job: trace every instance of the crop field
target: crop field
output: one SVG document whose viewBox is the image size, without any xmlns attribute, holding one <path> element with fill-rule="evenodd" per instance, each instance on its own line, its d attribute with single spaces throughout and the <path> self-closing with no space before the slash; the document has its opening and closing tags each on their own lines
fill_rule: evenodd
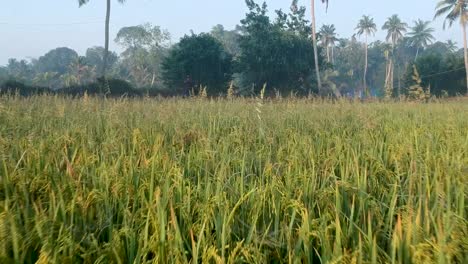
<svg viewBox="0 0 468 264">
<path fill-rule="evenodd" d="M 4 95 L 0 101 L 0 263 L 442 263 L 468 263 L 468 102 L 465 98 L 424 104 L 404 102 L 357 102 L 302 99 L 264 100 L 254 99 L 101 99 L 88 97 L 73 99 L 56 96 L 40 96 L 25 98 Z"/>
</svg>

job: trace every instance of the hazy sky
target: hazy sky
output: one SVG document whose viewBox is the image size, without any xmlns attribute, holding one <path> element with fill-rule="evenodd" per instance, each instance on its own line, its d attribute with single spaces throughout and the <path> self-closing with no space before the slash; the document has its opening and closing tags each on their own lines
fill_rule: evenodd
<svg viewBox="0 0 468 264">
<path fill-rule="evenodd" d="M 6 65 L 8 58 L 26 58 L 37 57 L 56 47 L 70 47 L 83 54 L 89 46 L 103 45 L 103 39 L 105 8 L 105 0 L 91 0 L 88 5 L 78 8 L 78 0 L 15 0 L 13 1 L 3 1 L 0 11 L 0 65 Z M 149 22 L 171 31 L 173 42 L 177 40 L 192 29 L 197 33 L 209 31 L 216 24 L 222 24 L 228 29 L 233 28 L 245 15 L 246 9 L 244 0 L 128 0 L 126 4 L 120 5 L 114 0 L 111 21 L 111 41 L 115 36 L 117 31 L 122 27 Z M 399 14 L 404 21 L 410 24 L 416 19 L 432 20 L 437 0 L 331 0 L 330 6 L 327 14 L 321 1 L 317 1 L 317 21 L 319 26 L 324 23 L 333 23 L 336 27 L 340 37 L 349 37 L 354 33 L 354 29 L 360 17 L 364 14 L 373 16 L 380 29 L 386 18 L 393 14 Z M 437 20 L 432 24 L 436 29 L 436 37 L 441 40 L 453 39 L 461 46 L 461 30 L 458 24 L 454 24 L 453 28 L 443 31 L 442 18 Z M 280 8 L 288 11 L 291 0 L 267 0 L 270 12 Z M 376 36 L 377 39 L 383 39 L 386 35 L 380 30 Z M 299 0 L 300 4 L 308 6 L 311 0 Z M 120 50 L 112 41 L 111 49 Z"/>
</svg>

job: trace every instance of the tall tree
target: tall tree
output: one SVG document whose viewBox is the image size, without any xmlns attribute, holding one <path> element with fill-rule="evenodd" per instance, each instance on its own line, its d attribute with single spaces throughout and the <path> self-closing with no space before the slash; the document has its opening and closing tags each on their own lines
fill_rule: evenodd
<svg viewBox="0 0 468 264">
<path fill-rule="evenodd" d="M 115 40 L 116 43 L 126 49 L 121 55 L 121 65 L 125 67 L 129 72 L 129 79 L 139 87 L 152 87 L 156 84 L 160 84 L 159 82 L 161 75 L 161 63 L 169 45 L 170 35 L 168 31 L 162 29 L 158 26 L 154 26 L 148 23 L 142 25 L 127 27 L 120 29 Z"/>
<path fill-rule="evenodd" d="M 69 65 L 73 62 L 79 57 L 76 51 L 65 47 L 62 47 L 51 50 L 34 62 L 34 66 L 37 72 L 43 72 L 41 73 L 50 72 L 56 72 L 59 74 L 65 74 L 68 70 Z"/>
<path fill-rule="evenodd" d="M 416 47 L 417 51 L 416 52 L 415 60 L 418 58 L 419 52 L 421 48 L 425 48 L 435 40 L 434 36 L 432 34 L 434 31 L 434 29 L 430 27 L 430 21 L 423 21 L 419 18 L 418 20 L 414 22 L 414 26 L 412 27 L 411 28 L 411 32 L 407 33 L 411 38 L 411 44 Z"/>
<path fill-rule="evenodd" d="M 299 6 L 298 1 L 299 0 L 293 0 L 290 7 L 290 12 L 286 21 L 286 26 L 287 24 L 288 29 L 294 31 L 296 35 L 297 34 L 304 37 L 310 37 L 311 27 L 310 22 L 305 18 L 306 16 L 306 7 L 304 6 Z"/>
<path fill-rule="evenodd" d="M 105 27 L 105 48 L 103 58 L 103 63 L 101 75 L 105 78 L 106 77 L 108 60 L 109 44 L 110 19 L 111 5 L 111 0 L 106 0 L 107 2 L 106 14 Z M 83 5 L 87 4 L 90 0 L 78 0 L 79 5 L 80 7 Z M 123 3 L 127 0 L 116 0 L 120 3 Z"/>
<path fill-rule="evenodd" d="M 311 4 L 312 30 L 312 36 L 314 51 L 314 57 L 315 67 L 317 82 L 319 93 L 320 93 L 322 87 L 321 83 L 318 56 L 317 38 L 316 31 L 316 27 L 315 6 L 315 0 L 311 0 Z M 326 4 L 328 10 L 328 6 L 329 0 L 320 0 L 323 1 L 321 2 Z"/>
<path fill-rule="evenodd" d="M 103 66 L 104 55 L 105 53 L 105 48 L 100 46 L 93 46 L 95 47 L 91 47 L 86 50 L 86 63 L 91 66 L 95 67 L 96 71 L 98 71 L 97 74 L 101 74 Z M 108 54 L 107 61 L 107 72 L 108 76 L 111 75 L 110 72 L 114 67 L 119 59 L 117 54 L 114 52 L 110 51 L 106 53 Z"/>
<path fill-rule="evenodd" d="M 336 29 L 334 25 L 323 25 L 320 30 L 319 33 L 320 38 L 322 42 L 322 45 L 326 47 L 327 55 L 327 62 L 330 63 L 334 63 L 334 54 L 333 54 L 335 42 L 338 41 L 337 35 L 335 31 Z"/>
<path fill-rule="evenodd" d="M 394 73 L 394 53 L 395 47 L 402 38 L 403 38 L 404 34 L 407 30 L 407 24 L 401 21 L 398 15 L 395 14 L 388 18 L 382 28 L 383 30 L 387 30 L 387 35 L 386 39 L 391 45 L 392 51 L 389 57 L 389 62 L 387 76 L 385 85 L 387 93 L 386 92 L 387 96 L 392 93 L 389 91 L 393 91 Z"/>
<path fill-rule="evenodd" d="M 377 27 L 374 21 L 374 19 L 368 16 L 364 15 L 360 20 L 356 28 L 357 32 L 357 35 L 362 36 L 360 35 L 365 35 L 365 62 L 363 80 L 364 89 L 366 93 L 366 95 L 369 95 L 369 91 L 367 87 L 367 81 L 368 59 L 368 37 L 375 34 L 377 30 Z"/>
<path fill-rule="evenodd" d="M 447 21 L 451 27 L 455 21 L 459 20 L 463 32 L 464 50 L 465 65 L 467 84 L 467 96 L 468 94 L 468 58 L 467 35 L 468 11 L 468 0 L 442 0 L 437 4 L 435 18 L 441 16 L 445 15 L 444 28 L 445 29 Z"/>
<path fill-rule="evenodd" d="M 6 69 L 8 75 L 16 80 L 25 82 L 29 81 L 33 78 L 35 74 L 35 70 L 34 66 L 30 63 L 28 61 L 24 60 L 19 61 L 15 59 L 9 59 L 7 64 Z"/>
<path fill-rule="evenodd" d="M 218 95 L 226 90 L 227 85 L 231 78 L 232 72 L 232 57 L 226 51 L 222 44 L 209 34 L 203 33 L 199 35 L 184 36 L 177 45 L 172 48 L 167 57 L 165 57 L 162 65 L 163 69 L 163 78 L 167 85 L 174 89 L 178 89 L 183 88 L 188 77 L 193 81 L 193 85 L 207 87 L 210 93 L 214 95 Z M 194 87 L 185 87 L 189 89 Z"/>
<path fill-rule="evenodd" d="M 240 26 L 236 26 L 235 29 L 231 30 L 226 30 L 223 25 L 217 24 L 219 25 L 214 26 L 210 32 L 210 34 L 214 37 L 220 42 L 221 42 L 227 51 L 234 57 L 238 57 L 240 53 L 239 40 L 240 36 L 241 28 Z"/>
<path fill-rule="evenodd" d="M 71 83 L 75 82 L 76 84 L 80 85 L 84 83 L 94 81 L 92 80 L 96 78 L 95 73 L 96 68 L 88 64 L 85 57 L 79 56 L 81 57 L 76 58 L 69 66 L 69 70 L 67 74 L 65 74 L 69 76 L 64 77 L 64 80 L 68 82 L 69 85 L 71 80 L 72 81 Z"/>
</svg>

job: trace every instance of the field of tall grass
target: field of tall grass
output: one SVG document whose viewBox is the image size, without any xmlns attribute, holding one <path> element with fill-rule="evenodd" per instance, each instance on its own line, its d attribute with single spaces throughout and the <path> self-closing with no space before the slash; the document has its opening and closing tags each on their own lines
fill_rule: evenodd
<svg viewBox="0 0 468 264">
<path fill-rule="evenodd" d="M 0 263 L 397 263 L 468 263 L 468 100 L 426 103 L 370 103 L 284 99 L 279 101 L 236 99 L 232 100 L 186 99 L 69 99 L 57 96 L 40 96 L 28 98 L 0 96 Z"/>
</svg>

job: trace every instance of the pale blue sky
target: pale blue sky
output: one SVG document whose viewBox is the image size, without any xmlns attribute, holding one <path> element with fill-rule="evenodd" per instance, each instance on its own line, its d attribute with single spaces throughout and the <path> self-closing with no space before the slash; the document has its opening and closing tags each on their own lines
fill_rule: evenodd
<svg viewBox="0 0 468 264">
<path fill-rule="evenodd" d="M 24 58 L 37 57 L 54 48 L 63 46 L 72 48 L 83 54 L 88 46 L 103 45 L 103 22 L 105 11 L 105 0 L 91 0 L 87 6 L 78 9 L 77 0 L 15 0 L 3 2 L 0 11 L 0 65 L 6 65 L 8 58 Z M 111 19 L 111 40 L 119 29 L 124 26 L 135 25 L 147 22 L 160 26 L 170 31 L 174 42 L 192 29 L 197 33 L 209 31 L 214 24 L 222 24 L 227 28 L 233 28 L 245 15 L 246 9 L 244 0 L 128 0 L 125 5 L 120 5 L 114 0 L 113 11 Z M 373 16 L 380 29 L 386 18 L 393 14 L 399 14 L 404 21 L 410 24 L 417 19 L 432 20 L 437 0 L 331 0 L 329 11 L 325 14 L 325 7 L 317 0 L 317 18 L 319 26 L 324 23 L 334 23 L 340 36 L 345 37 L 351 36 L 360 17 L 364 14 Z M 442 30 L 442 19 L 437 19 L 433 24 L 437 38 L 444 41 L 451 39 L 462 45 L 461 29 L 457 23 L 449 30 Z M 291 0 L 267 0 L 270 11 L 281 8 L 288 11 Z M 386 35 L 380 30 L 374 39 L 383 39 Z M 299 0 L 300 4 L 308 6 L 311 0 Z M 111 42 L 111 49 L 119 51 L 115 44 Z"/>
</svg>

